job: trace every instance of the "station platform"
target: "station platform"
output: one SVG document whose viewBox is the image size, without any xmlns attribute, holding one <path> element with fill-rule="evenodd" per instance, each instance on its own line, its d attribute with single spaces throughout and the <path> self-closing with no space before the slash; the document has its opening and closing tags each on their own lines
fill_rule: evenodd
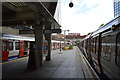
<svg viewBox="0 0 120 80">
<path fill-rule="evenodd" d="M 12 79 L 16 80 L 20 79 L 21 80 L 32 80 L 30 79 L 35 80 L 45 80 L 43 79 L 52 80 L 77 80 L 86 79 L 84 80 L 89 79 L 87 80 L 92 79 L 96 79 L 98 78 L 94 73 L 90 67 L 84 59 L 81 52 L 78 48 L 77 46 L 74 46 L 72 50 L 63 50 L 62 49 L 61 54 L 59 49 L 57 50 L 52 50 L 52 52 L 51 61 L 44 61 L 44 62 L 43 66 L 36 70 L 27 70 L 28 57 L 26 57 L 10 61 L 2 63 L 2 79 L 5 80 L 9 79 L 14 80 Z"/>
</svg>

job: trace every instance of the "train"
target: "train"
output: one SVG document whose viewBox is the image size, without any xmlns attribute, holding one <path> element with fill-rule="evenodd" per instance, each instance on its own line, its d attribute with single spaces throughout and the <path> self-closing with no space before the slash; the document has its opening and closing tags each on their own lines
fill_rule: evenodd
<svg viewBox="0 0 120 80">
<path fill-rule="evenodd" d="M 77 45 L 86 58 L 89 62 L 96 72 L 101 78 L 114 79 L 120 79 L 120 16 L 119 16 L 115 18 L 106 24 L 95 31 L 91 33 L 79 42 L 77 42 Z"/>
<path fill-rule="evenodd" d="M 13 59 L 11 60 L 18 58 L 24 57 L 29 55 L 30 47 L 30 42 L 33 41 L 31 42 L 35 41 L 35 38 L 33 37 L 28 37 L 18 36 L 14 35 L 6 34 L 1 33 L 0 36 L 1 36 L 0 39 L 0 46 L 1 50 L 2 50 L 0 55 L 1 55 L 0 59 L 2 62 L 7 61 Z M 51 49 L 53 50 L 58 49 L 64 47 L 64 42 L 62 41 L 51 40 Z M 47 40 L 44 39 L 44 45 L 43 43 L 44 53 L 43 55 L 44 57 L 47 56 L 48 53 L 47 46 L 48 45 Z"/>
<path fill-rule="evenodd" d="M 64 48 L 65 44 L 65 42 L 63 41 L 52 40 L 51 43 L 51 49 L 54 50 L 62 48 Z"/>
</svg>

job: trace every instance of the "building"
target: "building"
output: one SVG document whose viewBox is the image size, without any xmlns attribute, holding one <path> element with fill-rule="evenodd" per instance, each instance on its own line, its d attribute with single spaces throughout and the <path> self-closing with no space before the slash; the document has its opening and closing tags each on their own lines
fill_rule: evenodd
<svg viewBox="0 0 120 80">
<path fill-rule="evenodd" d="M 120 0 L 114 0 L 114 17 L 116 17 L 120 16 Z"/>
</svg>

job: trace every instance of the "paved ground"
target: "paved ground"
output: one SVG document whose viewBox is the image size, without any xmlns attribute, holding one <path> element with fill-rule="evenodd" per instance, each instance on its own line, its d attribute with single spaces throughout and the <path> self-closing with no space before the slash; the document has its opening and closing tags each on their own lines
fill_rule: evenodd
<svg viewBox="0 0 120 80">
<path fill-rule="evenodd" d="M 82 79 L 91 79 L 95 78 L 94 74 L 93 73 L 88 66 L 81 56 L 81 53 L 77 47 L 73 47 L 75 48 L 72 50 L 62 51 L 62 54 L 59 54 L 59 50 L 53 50 L 52 53 L 52 60 L 50 61 L 45 61 L 44 66 L 36 70 L 30 71 L 29 71 L 25 68 L 27 68 L 27 63 L 28 59 L 27 57 L 18 59 L 19 60 L 15 60 L 3 63 L 2 66 L 2 71 L 3 69 L 2 73 L 3 79 L 6 78 L 18 78 L 22 79 L 22 78 L 26 79 L 31 78 L 34 80 L 35 79 L 40 79 L 44 78 L 52 80 L 55 79 L 70 79 L 74 80 L 79 79 L 77 80 Z"/>
</svg>

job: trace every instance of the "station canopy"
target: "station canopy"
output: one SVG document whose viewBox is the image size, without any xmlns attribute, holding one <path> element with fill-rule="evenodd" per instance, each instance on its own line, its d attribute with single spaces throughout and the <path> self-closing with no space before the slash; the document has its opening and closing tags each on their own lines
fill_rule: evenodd
<svg viewBox="0 0 120 80">
<path fill-rule="evenodd" d="M 9 1 L 11 0 L 4 0 L 6 1 L 1 0 L 2 2 L 2 27 L 7 26 L 19 29 L 26 30 L 26 29 L 29 30 L 34 30 L 34 26 L 38 25 L 43 24 L 45 25 L 45 29 L 47 28 L 48 30 L 50 26 L 52 30 L 53 29 L 60 29 L 61 26 L 59 24 L 54 18 L 53 16 L 54 16 L 57 4 L 57 0 L 48 0 L 48 2 L 43 2 L 43 0 L 42 1 L 38 0 L 37 1 L 39 2 L 10 2 L 13 0 Z"/>
</svg>

